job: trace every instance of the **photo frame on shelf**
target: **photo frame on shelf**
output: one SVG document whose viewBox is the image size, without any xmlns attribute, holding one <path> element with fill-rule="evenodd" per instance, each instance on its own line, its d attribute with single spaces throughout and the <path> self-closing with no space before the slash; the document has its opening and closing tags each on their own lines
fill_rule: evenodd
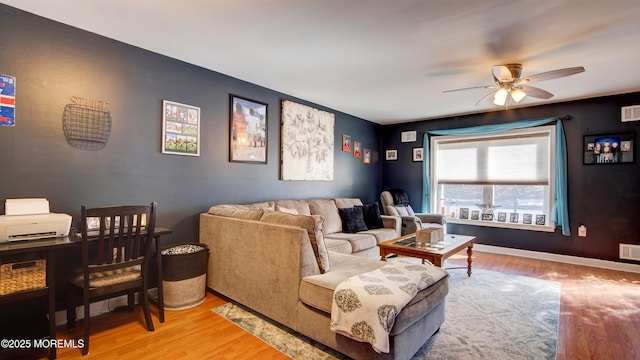
<svg viewBox="0 0 640 360">
<path fill-rule="evenodd" d="M 387 149 L 385 153 L 385 160 L 391 161 L 395 161 L 398 160 L 398 153 L 397 149 Z"/>
<path fill-rule="evenodd" d="M 483 213 L 481 216 L 482 220 L 485 221 L 493 221 L 494 217 L 494 214 L 492 213 Z"/>
<path fill-rule="evenodd" d="M 533 215 L 528 213 L 524 214 L 523 215 L 523 224 L 532 224 Z"/>
<path fill-rule="evenodd" d="M 510 213 L 510 222 L 513 223 L 518 223 L 519 219 L 519 214 L 517 213 Z"/>
<path fill-rule="evenodd" d="M 356 158 L 361 158 L 362 156 L 362 143 L 357 141 L 354 141 L 354 145 L 353 147 L 354 151 L 353 152 L 353 156 Z"/>
<path fill-rule="evenodd" d="M 231 94 L 230 96 L 229 127 L 229 162 L 260 163 L 267 164 L 268 124 L 268 104 Z"/>
<path fill-rule="evenodd" d="M 544 214 L 537 214 L 535 218 L 535 221 L 536 225 L 545 225 L 546 223 L 546 219 Z"/>
<path fill-rule="evenodd" d="M 167 100 L 163 100 L 162 135 L 162 153 L 179 155 L 200 156 L 200 108 L 195 106 L 189 105 Z"/>
<path fill-rule="evenodd" d="M 412 149 L 413 155 L 412 159 L 413 161 L 414 162 L 419 162 L 423 161 L 423 148 L 421 147 L 415 147 Z"/>
<path fill-rule="evenodd" d="M 368 165 L 371 164 L 371 149 L 367 148 L 364 148 L 363 151 L 364 154 L 363 163 Z"/>
<path fill-rule="evenodd" d="M 342 134 L 342 151 L 347 152 L 351 152 L 352 150 L 352 138 L 350 135 L 346 134 Z"/>
<path fill-rule="evenodd" d="M 471 220 L 479 220 L 480 218 L 480 211 L 478 210 L 472 210 L 471 213 Z"/>
<path fill-rule="evenodd" d="M 506 212 L 499 212 L 497 218 L 498 221 L 501 222 L 506 222 Z"/>
<path fill-rule="evenodd" d="M 600 164 L 614 164 L 635 163 L 635 132 L 622 132 L 620 133 L 601 134 L 591 135 L 585 135 L 583 141 L 583 164 L 587 165 Z"/>
<path fill-rule="evenodd" d="M 469 219 L 469 208 L 460 208 L 460 212 L 459 217 L 461 219 Z"/>
</svg>

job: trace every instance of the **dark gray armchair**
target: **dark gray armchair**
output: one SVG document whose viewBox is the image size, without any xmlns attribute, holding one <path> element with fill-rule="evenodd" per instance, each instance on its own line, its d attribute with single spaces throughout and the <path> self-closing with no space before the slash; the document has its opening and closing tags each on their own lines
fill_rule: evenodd
<svg viewBox="0 0 640 360">
<path fill-rule="evenodd" d="M 431 227 L 443 228 L 446 232 L 446 220 L 444 215 L 433 213 L 415 213 L 409 203 L 407 194 L 404 190 L 398 189 L 387 189 L 382 192 L 380 197 L 383 213 L 386 215 L 401 217 L 402 223 L 401 234 L 404 235 L 414 233 L 418 230 Z"/>
</svg>

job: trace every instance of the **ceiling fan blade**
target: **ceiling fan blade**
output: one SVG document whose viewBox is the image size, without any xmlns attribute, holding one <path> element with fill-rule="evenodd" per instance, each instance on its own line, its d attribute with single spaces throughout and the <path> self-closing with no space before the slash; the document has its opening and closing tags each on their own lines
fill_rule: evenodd
<svg viewBox="0 0 640 360">
<path fill-rule="evenodd" d="M 554 96 L 553 94 L 545 90 L 536 87 L 526 86 L 519 86 L 516 88 L 518 88 L 525 92 L 527 96 L 530 96 L 536 98 L 545 99 L 549 99 Z"/>
<path fill-rule="evenodd" d="M 458 91 L 468 90 L 475 89 L 482 89 L 480 88 L 493 89 L 498 88 L 498 86 L 494 85 L 487 85 L 483 86 L 479 86 L 463 88 L 448 90 L 443 91 L 443 93 L 453 92 Z"/>
<path fill-rule="evenodd" d="M 555 70 L 536 74 L 520 79 L 516 84 L 521 84 L 539 81 L 544 81 L 562 77 L 570 76 L 576 74 L 581 73 L 585 71 L 584 67 L 580 66 L 581 67 L 575 67 L 560 69 Z"/>
<path fill-rule="evenodd" d="M 475 106 L 477 106 L 485 99 L 490 96 L 495 94 L 498 90 L 493 90 L 495 91 L 492 91 L 480 98 L 475 104 Z"/>
</svg>

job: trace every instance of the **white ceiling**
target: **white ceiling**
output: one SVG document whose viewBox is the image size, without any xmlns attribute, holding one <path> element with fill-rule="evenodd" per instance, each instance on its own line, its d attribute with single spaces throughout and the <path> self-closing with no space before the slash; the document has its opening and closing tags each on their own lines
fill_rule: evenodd
<svg viewBox="0 0 640 360">
<path fill-rule="evenodd" d="M 4 3 L 33 13 L 272 89 L 380 124 L 404 122 L 497 110 L 490 97 L 478 106 L 473 105 L 490 90 L 480 89 L 445 94 L 443 90 L 493 84 L 491 69 L 493 65 L 514 62 L 523 63 L 523 76 L 568 67 L 585 66 L 585 73 L 533 84 L 556 95 L 547 101 L 527 97 L 517 106 L 524 106 L 640 91 L 640 0 L 314 0 L 0 0 Z"/>
</svg>

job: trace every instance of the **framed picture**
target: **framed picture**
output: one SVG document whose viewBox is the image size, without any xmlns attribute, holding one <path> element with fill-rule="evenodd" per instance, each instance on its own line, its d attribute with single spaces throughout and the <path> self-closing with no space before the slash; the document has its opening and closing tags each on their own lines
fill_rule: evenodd
<svg viewBox="0 0 640 360">
<path fill-rule="evenodd" d="M 361 158 L 362 156 L 362 146 L 361 142 L 355 141 L 354 142 L 354 150 L 353 154 L 355 158 Z"/>
<path fill-rule="evenodd" d="M 482 220 L 485 221 L 493 221 L 494 215 L 491 213 L 483 213 L 482 216 Z"/>
<path fill-rule="evenodd" d="M 351 152 L 352 148 L 351 144 L 352 140 L 350 135 L 344 134 L 342 134 L 342 151 L 347 152 Z"/>
<path fill-rule="evenodd" d="M 498 215 L 497 220 L 500 222 L 506 222 L 506 212 L 499 212 Z"/>
<path fill-rule="evenodd" d="M 413 148 L 413 161 L 415 162 L 419 162 L 423 161 L 423 148 L 421 147 L 417 147 Z"/>
<path fill-rule="evenodd" d="M 335 139 L 334 133 L 335 123 L 335 114 L 288 100 L 281 100 L 281 107 L 281 169 L 280 180 L 291 181 L 334 181 L 334 161 Z"/>
<path fill-rule="evenodd" d="M 364 154 L 363 163 L 366 164 L 371 164 L 371 149 L 367 148 L 364 148 L 363 150 Z"/>
<path fill-rule="evenodd" d="M 385 160 L 388 160 L 393 161 L 398 160 L 398 158 L 397 149 L 387 149 L 385 155 Z"/>
<path fill-rule="evenodd" d="M 596 135 L 588 135 L 584 136 L 583 145 L 583 162 L 585 165 L 598 164 L 614 164 L 631 163 L 635 162 L 635 145 L 634 132 L 628 132 L 624 133 L 620 133 Z"/>
<path fill-rule="evenodd" d="M 523 214 L 523 224 L 532 224 L 532 214 Z"/>
<path fill-rule="evenodd" d="M 267 164 L 267 148 L 268 138 L 267 134 L 268 118 L 268 104 L 234 95 L 230 96 L 229 136 L 230 142 L 229 161 L 234 162 L 259 163 Z"/>
<path fill-rule="evenodd" d="M 199 156 L 200 152 L 200 108 L 193 106 L 167 100 L 163 100 L 162 153 L 169 154 Z"/>
<path fill-rule="evenodd" d="M 468 219 L 469 217 L 469 208 L 460 208 L 460 212 L 459 217 L 461 219 Z"/>
<path fill-rule="evenodd" d="M 479 220 L 480 216 L 480 211 L 478 210 L 472 210 L 471 215 L 471 220 Z"/>
<path fill-rule="evenodd" d="M 518 223 L 519 219 L 519 214 L 517 213 L 510 213 L 510 222 L 513 223 Z"/>
<path fill-rule="evenodd" d="M 535 221 L 536 225 L 545 225 L 546 221 L 545 220 L 545 215 L 543 214 L 538 214 L 537 216 L 536 214 L 536 219 Z"/>
</svg>

